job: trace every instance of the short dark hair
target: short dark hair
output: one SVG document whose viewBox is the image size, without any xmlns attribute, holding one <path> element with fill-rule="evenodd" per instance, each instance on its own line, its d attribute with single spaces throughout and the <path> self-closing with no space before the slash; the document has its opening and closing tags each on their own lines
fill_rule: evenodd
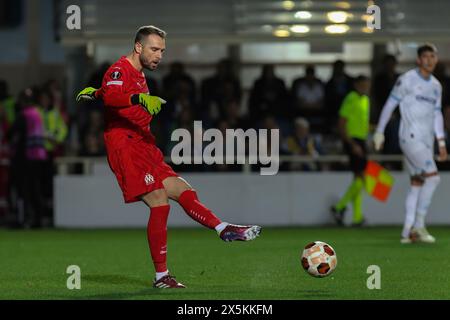
<svg viewBox="0 0 450 320">
<path fill-rule="evenodd" d="M 315 73 L 315 67 L 312 65 L 307 65 L 305 70 L 305 74 L 306 74 L 309 75 L 307 74 L 314 75 Z"/>
<path fill-rule="evenodd" d="M 345 67 L 345 62 L 343 60 L 339 59 L 337 60 L 333 63 L 333 67 L 341 67 L 341 68 Z"/>
<path fill-rule="evenodd" d="M 428 44 L 421 45 L 423 46 L 418 47 L 417 52 L 417 56 L 420 57 L 423 53 L 428 52 L 432 52 L 437 53 L 437 51 L 436 47 L 432 44 L 426 43 Z"/>
<path fill-rule="evenodd" d="M 357 83 L 370 80 L 370 78 L 368 76 L 364 75 L 360 75 L 358 76 L 354 79 L 354 83 Z"/>
<path fill-rule="evenodd" d="M 161 29 L 151 25 L 147 25 L 149 26 L 141 26 L 136 33 L 135 39 L 134 43 L 141 43 L 143 39 L 152 34 L 155 34 L 159 36 L 163 39 L 165 39 L 167 33 Z"/>
</svg>

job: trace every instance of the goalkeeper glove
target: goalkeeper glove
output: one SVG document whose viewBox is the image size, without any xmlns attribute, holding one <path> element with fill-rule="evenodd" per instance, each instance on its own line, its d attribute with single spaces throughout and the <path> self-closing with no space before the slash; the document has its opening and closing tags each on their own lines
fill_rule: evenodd
<svg viewBox="0 0 450 320">
<path fill-rule="evenodd" d="M 166 101 L 160 97 L 148 95 L 148 94 L 141 93 L 139 94 L 133 95 L 131 100 L 133 104 L 139 104 L 143 106 L 151 115 L 155 115 L 159 113 L 161 109 L 161 105 L 166 103 Z"/>
<path fill-rule="evenodd" d="M 86 88 L 85 88 L 77 94 L 76 100 L 77 102 L 82 101 L 91 101 L 96 99 L 95 93 L 99 90 L 92 87 L 88 87 Z"/>
<path fill-rule="evenodd" d="M 383 146 L 385 139 L 385 137 L 383 133 L 379 132 L 375 132 L 373 139 L 376 152 L 377 151 L 381 150 L 382 145 Z"/>
</svg>

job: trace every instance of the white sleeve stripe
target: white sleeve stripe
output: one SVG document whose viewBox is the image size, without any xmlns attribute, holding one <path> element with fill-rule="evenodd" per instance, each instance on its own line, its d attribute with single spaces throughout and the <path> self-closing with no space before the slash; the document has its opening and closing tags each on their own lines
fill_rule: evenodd
<svg viewBox="0 0 450 320">
<path fill-rule="evenodd" d="M 393 94 L 389 95 L 396 100 L 399 101 L 401 101 L 401 99 Z"/>
<path fill-rule="evenodd" d="M 108 81 L 106 85 L 122 85 L 123 83 L 123 81 Z"/>
</svg>

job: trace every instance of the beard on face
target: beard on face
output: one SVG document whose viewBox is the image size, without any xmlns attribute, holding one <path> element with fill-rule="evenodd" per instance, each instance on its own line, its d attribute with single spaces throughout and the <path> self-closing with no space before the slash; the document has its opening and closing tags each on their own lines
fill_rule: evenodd
<svg viewBox="0 0 450 320">
<path fill-rule="evenodd" d="M 152 70 L 156 69 L 156 66 L 152 66 L 152 62 L 147 59 L 143 54 L 140 54 L 139 57 L 140 62 L 143 67 L 148 70 Z"/>
</svg>

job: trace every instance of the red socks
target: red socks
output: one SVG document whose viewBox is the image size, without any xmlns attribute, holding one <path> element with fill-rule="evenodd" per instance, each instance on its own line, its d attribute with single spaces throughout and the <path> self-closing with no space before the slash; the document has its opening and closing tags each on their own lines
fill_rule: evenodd
<svg viewBox="0 0 450 320">
<path fill-rule="evenodd" d="M 167 253 L 167 222 L 170 208 L 169 204 L 156 207 L 152 207 L 147 227 L 147 236 L 152 259 L 155 267 L 155 272 L 163 272 L 167 271 L 167 265 L 166 261 Z M 211 229 L 213 229 L 221 223 L 220 219 L 213 214 L 211 210 L 204 206 L 198 199 L 195 191 L 191 190 L 185 190 L 180 196 L 178 201 L 188 215 L 193 219 L 203 225 Z"/>
<path fill-rule="evenodd" d="M 186 190 L 179 197 L 178 201 L 185 211 L 192 219 L 209 228 L 213 229 L 222 222 L 218 217 L 213 214 L 211 210 L 204 206 L 198 199 L 196 192 L 193 190 Z"/>
<path fill-rule="evenodd" d="M 167 251 L 167 221 L 169 213 L 170 208 L 169 204 L 156 207 L 152 207 L 148 224 L 147 229 L 147 236 L 150 249 L 151 255 L 155 268 L 156 272 L 163 272 L 167 271 L 167 265 L 166 261 Z"/>
</svg>

